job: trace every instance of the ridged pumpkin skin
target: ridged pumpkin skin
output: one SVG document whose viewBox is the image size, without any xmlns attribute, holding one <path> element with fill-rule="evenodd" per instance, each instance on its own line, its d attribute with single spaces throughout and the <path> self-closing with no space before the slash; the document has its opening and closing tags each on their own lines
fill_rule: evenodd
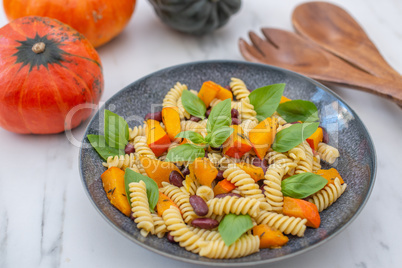
<svg viewBox="0 0 402 268">
<path fill-rule="evenodd" d="M 95 47 L 101 46 L 119 34 L 125 27 L 133 13 L 135 6 L 136 0 L 33 0 L 3 0 L 3 4 L 6 15 L 10 21 L 21 17 L 30 16 L 38 16 L 54 18 L 69 25 L 84 35 L 92 44 Z"/>
<path fill-rule="evenodd" d="M 235 14 L 241 8 L 241 0 L 149 0 L 153 6 L 157 14 L 163 22 L 174 29 L 179 31 L 196 35 L 202 35 L 213 31 L 221 27 L 227 23 L 231 15 Z"/>
<path fill-rule="evenodd" d="M 90 116 L 92 109 L 79 109 L 71 119 L 66 117 L 71 109 L 81 104 L 87 105 L 98 104 L 103 90 L 103 79 L 101 62 L 98 54 L 89 41 L 82 35 L 67 25 L 53 19 L 32 16 L 16 19 L 0 29 L 0 126 L 12 132 L 42 134 L 58 133 L 75 127 Z M 45 44 L 43 52 L 33 50 L 33 46 L 41 42 Z"/>
</svg>

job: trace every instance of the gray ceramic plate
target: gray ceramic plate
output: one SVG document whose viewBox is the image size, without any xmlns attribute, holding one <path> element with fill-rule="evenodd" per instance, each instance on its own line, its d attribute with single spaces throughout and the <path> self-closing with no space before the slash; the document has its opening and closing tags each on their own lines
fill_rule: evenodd
<svg viewBox="0 0 402 268">
<path fill-rule="evenodd" d="M 161 70 L 136 81 L 120 91 L 110 99 L 105 104 L 90 122 L 85 135 L 102 133 L 103 127 L 103 113 L 105 108 L 111 110 L 128 119 L 130 127 L 140 122 L 147 112 L 151 112 L 151 104 L 161 104 L 166 92 L 178 81 L 187 84 L 190 88 L 198 90 L 204 81 L 212 80 L 222 85 L 228 85 L 231 77 L 242 78 L 251 90 L 256 88 L 275 83 L 287 83 L 284 95 L 292 99 L 301 99 L 313 101 L 319 107 L 322 126 L 326 128 L 329 134 L 329 143 L 339 148 L 341 158 L 332 166 L 336 167 L 348 185 L 347 189 L 340 199 L 329 208 L 321 213 L 321 226 L 317 229 L 308 228 L 303 238 L 292 237 L 287 245 L 279 249 L 270 250 L 266 249 L 252 255 L 240 259 L 220 260 L 208 259 L 186 251 L 175 244 L 171 244 L 165 239 L 159 239 L 153 235 L 143 239 L 134 222 L 122 214 L 110 204 L 103 189 L 100 176 L 106 170 L 102 165 L 102 160 L 92 148 L 81 149 L 80 156 L 80 166 L 82 181 L 91 201 L 102 216 L 119 232 L 132 241 L 154 252 L 174 259 L 197 264 L 206 264 L 219 266 L 232 265 L 246 266 L 256 264 L 268 263 L 281 260 L 302 253 L 327 241 L 341 231 L 359 214 L 366 202 L 373 187 L 376 171 L 376 161 L 374 148 L 370 137 L 365 127 L 357 115 L 348 105 L 329 89 L 317 82 L 298 74 L 282 69 L 265 65 L 231 61 L 208 61 L 180 65 Z M 86 138 L 83 143 L 88 143 Z"/>
</svg>

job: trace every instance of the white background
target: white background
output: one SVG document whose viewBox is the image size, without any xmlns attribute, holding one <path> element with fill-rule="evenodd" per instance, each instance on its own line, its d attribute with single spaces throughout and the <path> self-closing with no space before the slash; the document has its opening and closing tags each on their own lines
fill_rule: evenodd
<svg viewBox="0 0 402 268">
<path fill-rule="evenodd" d="M 78 170 L 78 148 L 70 144 L 64 134 L 41 136 L 12 134 L 0 128 L 0 267 L 187 267 L 187 264 L 167 259 L 140 247 L 123 237 L 104 221 L 91 204 L 83 189 Z M 402 169 L 402 111 L 389 101 L 362 92 L 331 86 L 360 116 L 373 138 L 378 155 L 378 169 L 376 185 L 369 201 L 361 214 L 345 231 L 322 246 L 297 257 L 277 263 L 274 267 L 361 267 L 401 267 L 402 261 Z M 275 27 L 291 30 L 291 11 L 301 1 L 291 0 L 244 0 L 240 12 L 233 17 L 225 27 L 206 37 L 194 37 L 178 33 L 167 28 L 157 18 L 150 4 L 146 1 L 139 1 L 131 21 L 122 34 L 98 50 L 103 63 L 105 80 L 105 91 L 101 101 L 106 100 L 123 87 L 143 76 L 162 68 L 191 61 L 215 59 L 243 60 L 237 46 L 238 37 L 246 38 L 249 30 L 259 31 L 261 27 Z M 349 11 L 360 23 L 385 57 L 396 70 L 402 73 L 402 0 L 334 0 Z M 79 141 L 85 128 L 85 124 L 72 132 Z M 7 22 L 4 12 L 0 9 L 0 25 L 4 26 Z"/>
</svg>

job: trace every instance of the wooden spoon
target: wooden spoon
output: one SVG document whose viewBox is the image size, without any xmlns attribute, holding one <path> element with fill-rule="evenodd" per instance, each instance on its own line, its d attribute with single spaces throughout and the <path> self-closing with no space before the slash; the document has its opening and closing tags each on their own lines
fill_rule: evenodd
<svg viewBox="0 0 402 268">
<path fill-rule="evenodd" d="M 391 79 L 402 79 L 399 73 L 392 68 L 384 59 L 376 47 L 359 24 L 354 20 L 352 16 L 343 9 L 333 4 L 325 2 L 308 2 L 297 6 L 293 12 L 292 21 L 294 27 L 298 33 L 327 50 L 373 75 L 379 77 Z"/>
<path fill-rule="evenodd" d="M 402 84 L 401 80 L 380 78 L 372 75 L 353 66 L 323 49 L 314 43 L 305 39 L 294 33 L 282 30 L 270 28 L 263 28 L 262 31 L 266 39 L 264 40 L 254 33 L 250 31 L 249 35 L 253 45 L 251 45 L 242 39 L 238 40 L 241 53 L 246 60 L 274 65 L 300 73 L 315 79 L 359 87 L 360 89 L 392 100 L 402 106 Z"/>
</svg>

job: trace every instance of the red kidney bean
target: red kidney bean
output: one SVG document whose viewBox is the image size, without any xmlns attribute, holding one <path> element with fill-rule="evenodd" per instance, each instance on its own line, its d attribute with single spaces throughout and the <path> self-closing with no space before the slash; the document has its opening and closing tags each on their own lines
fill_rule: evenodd
<svg viewBox="0 0 402 268">
<path fill-rule="evenodd" d="M 224 171 L 223 170 L 219 170 L 217 175 L 215 179 L 217 182 L 218 182 L 224 179 L 223 175 Z"/>
<path fill-rule="evenodd" d="M 190 172 L 188 166 L 186 166 L 182 171 L 183 176 L 185 177 L 190 174 Z"/>
<path fill-rule="evenodd" d="M 265 184 L 261 184 L 260 188 L 262 192 L 263 195 L 265 192 L 265 187 L 264 189 Z"/>
<path fill-rule="evenodd" d="M 145 117 L 145 121 L 149 119 L 152 119 L 157 121 L 162 122 L 162 115 L 161 110 L 160 112 L 150 113 L 148 113 Z"/>
<path fill-rule="evenodd" d="M 210 114 L 212 109 L 210 108 L 207 110 L 206 111 L 205 116 L 208 118 Z"/>
<path fill-rule="evenodd" d="M 190 203 L 193 208 L 194 212 L 199 216 L 204 216 L 208 214 L 208 207 L 205 201 L 200 197 L 196 195 L 192 195 L 189 199 Z"/>
<path fill-rule="evenodd" d="M 204 156 L 206 158 L 208 158 L 208 153 L 209 152 L 205 151 Z"/>
<path fill-rule="evenodd" d="M 232 120 L 231 124 L 234 125 L 239 125 L 241 123 L 240 119 L 236 118 L 232 118 Z"/>
<path fill-rule="evenodd" d="M 135 148 L 133 144 L 132 143 L 128 143 L 125 148 L 125 154 L 130 154 L 135 152 Z"/>
<path fill-rule="evenodd" d="M 265 174 L 269 165 L 268 164 L 267 158 L 266 160 L 265 158 L 262 160 L 257 157 L 255 157 L 252 161 L 252 165 L 259 167 L 261 167 L 263 170 L 264 174 Z"/>
<path fill-rule="evenodd" d="M 213 147 L 211 146 L 210 148 L 215 151 L 222 151 L 223 147 L 222 145 L 219 147 Z"/>
<path fill-rule="evenodd" d="M 191 121 L 198 122 L 202 119 L 200 118 L 195 116 L 191 116 L 190 119 Z"/>
<path fill-rule="evenodd" d="M 173 185 L 179 187 L 183 186 L 183 182 L 184 178 L 182 176 L 179 172 L 174 170 L 174 171 L 171 172 L 169 176 L 169 182 Z"/>
<path fill-rule="evenodd" d="M 219 194 L 214 197 L 217 198 L 223 198 L 227 196 L 236 197 L 240 197 L 238 198 L 242 197 L 241 195 L 234 193 L 226 193 L 222 194 Z"/>
<path fill-rule="evenodd" d="M 239 113 L 237 109 L 231 109 L 231 117 L 234 118 L 238 118 L 239 117 Z"/>
<path fill-rule="evenodd" d="M 323 132 L 323 141 L 324 143 L 328 143 L 329 142 L 329 138 L 328 133 L 325 128 L 321 127 Z"/>
<path fill-rule="evenodd" d="M 226 85 L 224 88 L 230 91 L 232 91 L 231 87 L 229 86 L 231 85 Z"/>
<path fill-rule="evenodd" d="M 197 218 L 192 221 L 191 224 L 192 225 L 199 228 L 204 229 L 212 229 L 218 226 L 219 224 L 220 223 L 216 220 L 208 218 Z"/>
<path fill-rule="evenodd" d="M 175 243 L 174 237 L 170 234 L 170 232 L 167 233 L 167 238 L 169 242 Z"/>
</svg>

